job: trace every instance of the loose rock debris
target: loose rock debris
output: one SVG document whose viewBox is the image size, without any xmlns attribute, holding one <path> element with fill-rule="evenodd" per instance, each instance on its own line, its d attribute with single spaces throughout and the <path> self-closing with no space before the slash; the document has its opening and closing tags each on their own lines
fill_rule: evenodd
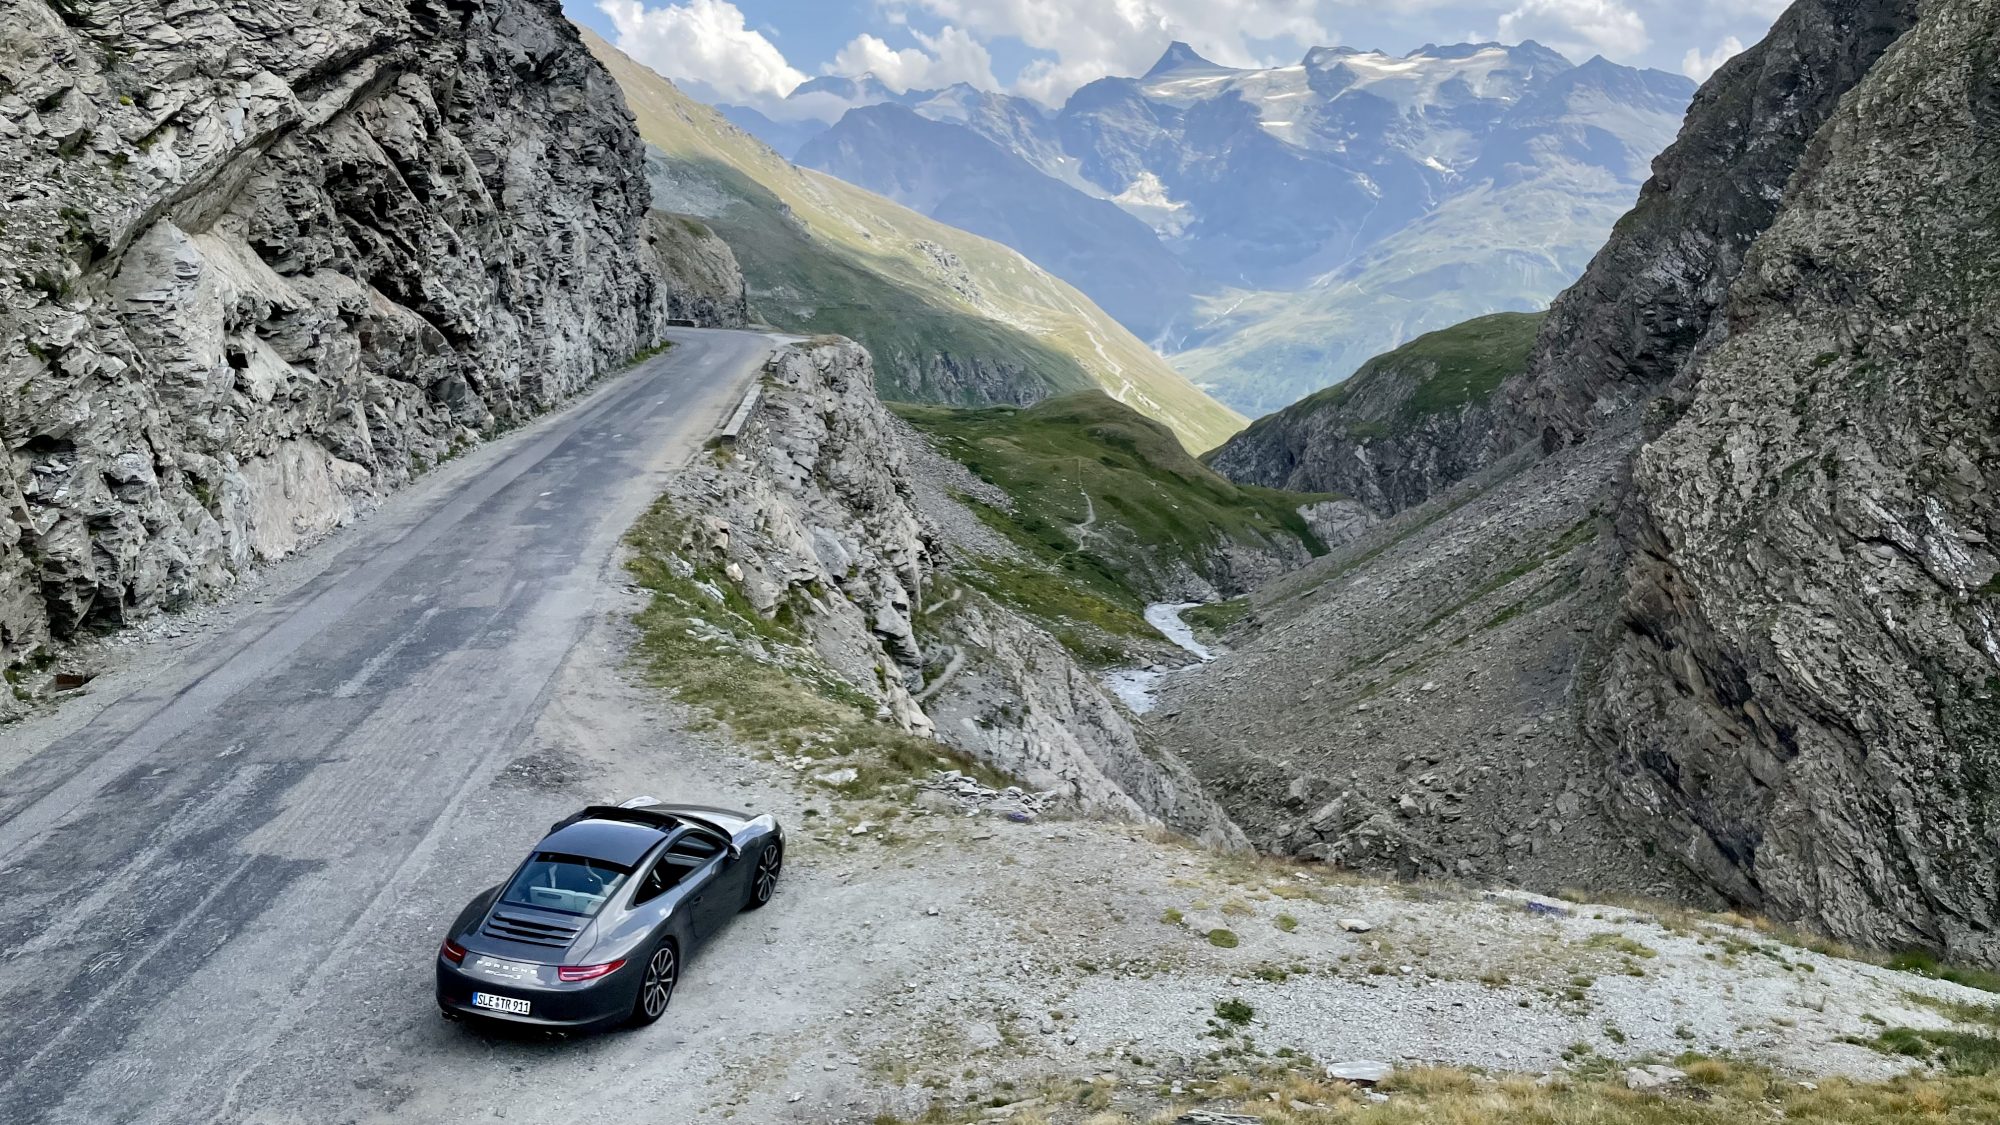
<svg viewBox="0 0 2000 1125">
<path fill-rule="evenodd" d="M 942 794 L 948 799 L 948 806 L 967 815 L 994 814 L 1023 823 L 1035 820 L 1059 801 L 1060 794 L 1056 791 L 1031 792 L 1016 785 L 994 790 L 957 770 L 940 771 L 920 786 L 920 792 Z"/>
</svg>

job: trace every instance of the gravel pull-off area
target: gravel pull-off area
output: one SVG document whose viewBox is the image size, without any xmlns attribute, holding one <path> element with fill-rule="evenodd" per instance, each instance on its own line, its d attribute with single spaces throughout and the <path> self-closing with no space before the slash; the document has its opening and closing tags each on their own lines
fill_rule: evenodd
<svg viewBox="0 0 2000 1125">
<path fill-rule="evenodd" d="M 614 616 L 578 649 L 527 755 L 495 781 L 497 805 L 527 787 L 545 807 L 645 792 L 774 810 L 791 831 L 792 861 L 772 907 L 737 920 L 696 957 L 666 1023 L 648 1030 L 583 1039 L 495 1036 L 435 1023 L 423 993 L 375 999 L 409 1011 L 352 1082 L 381 1098 L 367 1119 L 584 1121 L 620 1105 L 652 1105 L 659 1121 L 856 1122 L 948 1105 L 1028 1100 L 1054 1076 L 1109 1086 L 1114 1108 L 1149 1114 L 1221 1067 L 1290 1050 L 1327 1062 L 1449 1063 L 1537 1075 L 1577 1065 L 1642 1064 L 1692 1050 L 1764 1060 L 1802 1081 L 1830 1073 L 1880 1078 L 1909 1063 L 1840 1040 L 1893 1026 L 1942 1027 L 1946 1021 L 1917 997 L 1979 1002 L 1991 997 L 1955 985 L 1805 951 L 1737 926 L 1499 892 L 1357 882 L 1327 868 L 1218 855 L 1138 825 L 1067 819 L 1044 811 L 1036 794 L 990 790 L 947 773 L 883 798 L 847 799 L 827 780 L 731 743 L 619 670 L 626 629 Z M 495 823 L 495 840 L 521 831 Z M 620 1093 L 589 1092 L 609 1080 Z"/>
</svg>

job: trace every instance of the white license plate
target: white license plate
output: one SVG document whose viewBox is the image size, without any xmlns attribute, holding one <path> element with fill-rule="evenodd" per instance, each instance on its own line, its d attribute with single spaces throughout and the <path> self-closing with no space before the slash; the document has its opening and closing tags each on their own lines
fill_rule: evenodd
<svg viewBox="0 0 2000 1125">
<path fill-rule="evenodd" d="M 511 1014 L 526 1015 L 530 1013 L 530 1001 L 480 992 L 475 992 L 471 998 L 474 1006 Z"/>
</svg>

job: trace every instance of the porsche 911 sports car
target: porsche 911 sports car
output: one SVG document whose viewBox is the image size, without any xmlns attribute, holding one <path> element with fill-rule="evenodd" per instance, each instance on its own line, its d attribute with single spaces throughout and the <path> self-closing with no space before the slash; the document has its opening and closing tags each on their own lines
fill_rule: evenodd
<svg viewBox="0 0 2000 1125">
<path fill-rule="evenodd" d="M 458 916 L 437 953 L 437 1002 L 448 1017 L 475 1016 L 552 1029 L 575 1030 L 655 1022 L 666 1012 L 686 957 L 737 912 L 762 907 L 772 898 L 783 865 L 784 837 L 774 817 L 703 806 L 666 804 L 639 797 L 620 806 L 592 806 L 554 825 L 508 880 L 476 897 Z"/>
</svg>

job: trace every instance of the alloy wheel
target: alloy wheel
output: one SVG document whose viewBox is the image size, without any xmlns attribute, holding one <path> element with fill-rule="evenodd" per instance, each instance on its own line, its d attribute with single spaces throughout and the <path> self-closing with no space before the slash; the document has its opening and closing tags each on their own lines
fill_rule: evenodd
<svg viewBox="0 0 2000 1125">
<path fill-rule="evenodd" d="M 641 1002 L 647 1020 L 657 1020 L 666 1010 L 677 980 L 677 960 L 672 947 L 663 945 L 650 959 L 642 987 Z"/>
<path fill-rule="evenodd" d="M 753 893 L 756 902 L 760 905 L 769 901 L 775 890 L 775 886 L 781 870 L 782 860 L 781 847 L 775 843 L 766 847 L 761 856 L 754 877 Z"/>
</svg>

